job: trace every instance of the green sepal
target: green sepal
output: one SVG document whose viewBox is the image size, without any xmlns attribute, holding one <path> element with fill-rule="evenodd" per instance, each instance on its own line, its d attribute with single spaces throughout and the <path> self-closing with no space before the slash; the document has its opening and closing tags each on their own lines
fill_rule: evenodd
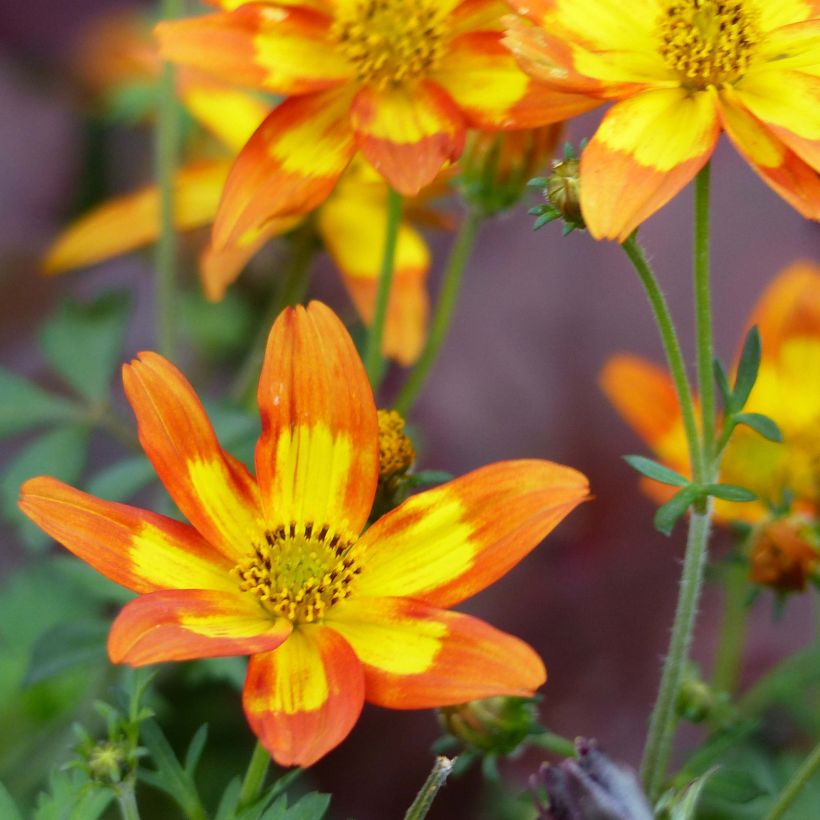
<svg viewBox="0 0 820 820">
<path fill-rule="evenodd" d="M 757 379 L 761 358 L 761 340 L 757 326 L 753 326 L 749 331 L 745 339 L 732 392 L 730 410 L 734 413 L 739 412 L 745 405 Z"/>
<path fill-rule="evenodd" d="M 757 495 L 748 489 L 735 485 L 714 483 L 703 485 L 700 489 L 702 494 L 712 496 L 724 500 L 732 502 L 749 502 L 757 500 Z"/>
<path fill-rule="evenodd" d="M 626 462 L 634 469 L 642 475 L 664 484 L 679 487 L 684 487 L 690 484 L 687 478 L 673 470 L 651 459 L 638 455 L 628 455 L 623 457 Z"/>
<path fill-rule="evenodd" d="M 677 522 L 686 512 L 691 505 L 703 495 L 703 490 L 696 485 L 690 484 L 683 488 L 657 510 L 654 519 L 654 525 L 657 530 L 667 536 L 671 534 Z"/>
<path fill-rule="evenodd" d="M 783 443 L 783 435 L 779 427 L 775 421 L 766 415 L 758 413 L 740 413 L 734 417 L 735 424 L 744 424 L 752 429 L 764 438 L 775 443 Z"/>
</svg>

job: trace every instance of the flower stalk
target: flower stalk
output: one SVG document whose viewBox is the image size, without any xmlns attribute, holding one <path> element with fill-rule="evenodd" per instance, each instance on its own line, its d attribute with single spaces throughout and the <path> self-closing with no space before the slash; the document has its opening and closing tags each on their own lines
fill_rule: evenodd
<svg viewBox="0 0 820 820">
<path fill-rule="evenodd" d="M 245 809 L 251 806 L 261 792 L 270 763 L 270 755 L 261 742 L 257 742 L 248 765 L 242 784 L 237 805 L 239 810 Z"/>
<path fill-rule="evenodd" d="M 818 744 L 802 764 L 779 797 L 770 811 L 766 816 L 765 820 L 780 820 L 792 805 L 803 789 L 820 770 L 820 744 Z"/>
<path fill-rule="evenodd" d="M 436 760 L 430 774 L 405 815 L 404 820 L 423 820 L 427 815 L 438 792 L 444 784 L 452 771 L 456 758 L 448 758 L 440 755 Z"/>
</svg>

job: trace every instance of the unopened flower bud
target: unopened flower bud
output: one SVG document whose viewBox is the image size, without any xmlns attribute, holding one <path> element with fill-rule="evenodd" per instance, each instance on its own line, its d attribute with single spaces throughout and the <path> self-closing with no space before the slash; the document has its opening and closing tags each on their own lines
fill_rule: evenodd
<svg viewBox="0 0 820 820">
<path fill-rule="evenodd" d="M 567 759 L 556 765 L 543 764 L 537 775 L 531 777 L 531 784 L 534 790 L 546 790 L 549 802 L 545 805 L 536 797 L 536 803 L 541 820 L 652 820 L 653 812 L 633 770 L 625 765 L 615 763 L 604 753 L 598 749 L 595 741 L 579 739 L 576 743 L 578 759 Z"/>
<path fill-rule="evenodd" d="M 817 574 L 820 563 L 820 539 L 813 523 L 800 516 L 792 516 L 784 518 L 778 518 L 765 523 L 759 528 L 753 537 L 749 558 L 751 581 L 783 593 L 804 591 L 809 580 Z"/>
<path fill-rule="evenodd" d="M 532 179 L 529 185 L 540 189 L 547 203 L 530 208 L 530 214 L 537 216 L 534 227 L 537 229 L 554 220 L 563 219 L 565 235 L 576 229 L 585 228 L 580 201 L 580 161 L 571 145 L 567 144 L 564 151 L 564 158 L 553 162 L 552 172 L 549 176 Z"/>
<path fill-rule="evenodd" d="M 537 722 L 537 710 L 533 700 L 526 698 L 500 696 L 438 709 L 439 719 L 444 729 L 467 747 L 484 753 L 504 756 L 513 753 L 527 737 L 541 730 Z"/>
<path fill-rule="evenodd" d="M 92 778 L 98 782 L 112 784 L 118 783 L 122 780 L 123 770 L 126 765 L 126 754 L 122 744 L 112 741 L 100 741 L 87 752 L 87 763 L 88 771 Z"/>
<path fill-rule="evenodd" d="M 460 183 L 462 195 L 475 208 L 485 215 L 490 216 L 501 212 L 513 206 L 521 197 L 531 177 L 540 171 L 554 153 L 563 129 L 562 124 L 554 124 L 538 128 L 503 132 L 471 131 L 468 135 L 464 152 L 460 161 L 461 174 Z"/>
</svg>

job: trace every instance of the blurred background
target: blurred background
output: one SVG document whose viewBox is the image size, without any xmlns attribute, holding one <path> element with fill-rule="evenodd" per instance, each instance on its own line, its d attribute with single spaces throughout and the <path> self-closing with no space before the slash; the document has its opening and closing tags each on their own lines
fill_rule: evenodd
<svg viewBox="0 0 820 820">
<path fill-rule="evenodd" d="M 564 239 L 556 225 L 533 232 L 526 199 L 508 215 L 483 224 L 448 340 L 410 420 L 420 445 L 419 466 L 458 474 L 494 460 L 539 456 L 571 465 L 588 474 L 595 499 L 576 511 L 521 566 L 462 608 L 526 640 L 543 656 L 550 674 L 541 705 L 541 723 L 565 737 L 596 737 L 612 756 L 637 766 L 671 624 L 684 538 L 682 526 L 668 540 L 652 530 L 653 505 L 640 494 L 636 477 L 619 456 L 646 450 L 609 405 L 595 382 L 602 366 L 615 351 L 632 351 L 662 363 L 661 349 L 641 287 L 619 247 L 576 232 Z M 84 301 L 116 289 L 132 294 L 122 359 L 155 345 L 151 316 L 151 253 L 136 253 L 51 280 L 40 275 L 40 256 L 62 227 L 91 204 L 144 183 L 151 175 L 151 128 L 108 119 L 95 110 L 76 68 L 88 22 L 116 5 L 110 0 L 6 0 L 0 28 L 0 343 L 3 366 L 55 390 L 62 390 L 38 346 L 41 325 L 67 296 Z M 66 758 L 71 741 L 61 697 L 87 698 L 86 684 L 50 679 L 23 692 L 22 683 L 37 638 L 56 622 L 82 613 L 72 590 L 53 591 L 46 577 L 59 549 L 21 536 L 15 505 L 20 469 L 4 475 L 0 608 L 0 709 L 26 737 L 0 732 L 0 776 L 16 795 L 28 798 L 52 763 Z M 713 161 L 714 308 L 718 354 L 733 359 L 750 309 L 772 276 L 797 258 L 820 258 L 820 226 L 805 221 L 763 184 L 723 140 Z M 432 712 L 388 712 L 369 706 L 349 739 L 310 772 L 311 786 L 333 793 L 331 817 L 376 820 L 401 816 L 431 767 L 430 744 L 441 734 Z M 235 343 L 259 316 L 259 285 L 277 259 L 265 254 L 222 306 L 210 307 L 198 296 L 189 253 L 182 333 L 200 328 L 178 361 L 201 395 L 215 399 L 222 394 L 240 353 Z M 213 676 L 164 669 L 159 679 L 160 721 L 170 737 L 184 743 L 202 721 L 210 722 L 215 753 L 205 761 L 217 780 L 221 760 L 241 771 L 254 742 L 241 714 L 235 670 Z M 650 220 L 641 231 L 675 314 L 692 363 L 690 262 L 691 192 L 687 191 Z M 743 678 L 756 677 L 812 638 L 818 621 L 807 595 L 794 599 L 776 622 L 771 601 L 764 596 L 754 609 Z M 510 807 L 498 808 L 476 769 L 446 785 L 431 818 L 516 816 Z M 351 320 L 353 309 L 325 255 L 318 257 L 311 292 Z M 719 600 L 710 585 L 700 615 L 695 658 L 709 672 Z M 123 458 L 125 450 L 112 437 L 95 432 L 80 483 Z M 501 766 L 504 778 L 522 791 L 545 754 L 533 749 Z M 17 463 L 38 435 L 32 432 L 1 441 L 3 470 Z M 437 232 L 430 236 L 435 260 L 431 286 L 434 291 L 451 237 Z M 593 133 L 598 113 L 572 123 L 572 141 Z M 210 350 L 226 350 L 215 376 L 201 367 Z M 94 677 L 95 696 L 105 698 L 110 676 Z M 130 425 L 130 413 L 115 382 L 114 399 Z M 38 617 L 38 596 L 53 596 L 48 608 Z M 720 533 L 713 543 L 719 556 L 729 540 Z M 65 598 L 65 612 L 55 612 L 54 595 Z M 393 374 L 386 383 L 385 398 L 400 381 Z M 694 728 L 683 740 L 692 746 L 701 737 Z M 50 472 L 48 457 L 36 471 Z"/>
</svg>

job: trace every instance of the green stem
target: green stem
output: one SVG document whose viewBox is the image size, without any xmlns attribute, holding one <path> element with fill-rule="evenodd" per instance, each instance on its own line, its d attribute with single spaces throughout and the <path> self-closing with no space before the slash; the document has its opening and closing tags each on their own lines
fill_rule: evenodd
<svg viewBox="0 0 820 820">
<path fill-rule="evenodd" d="M 270 755 L 261 743 L 257 741 L 242 784 L 238 800 L 238 809 L 241 810 L 249 807 L 259 797 L 270 763 Z"/>
<path fill-rule="evenodd" d="M 668 305 L 643 249 L 637 241 L 636 233 L 634 233 L 623 243 L 622 247 L 633 264 L 643 286 L 651 306 L 675 388 L 680 408 L 687 441 L 692 472 L 696 479 L 702 474 L 702 463 L 701 450 L 694 405 L 686 372 L 686 365 Z"/>
<path fill-rule="evenodd" d="M 703 465 L 705 474 L 697 480 L 707 482 L 714 480 L 715 440 L 715 384 L 713 372 L 714 355 L 710 275 L 710 163 L 706 163 L 695 179 L 693 279 L 694 283 L 697 355 L 698 390 L 701 404 Z"/>
<path fill-rule="evenodd" d="M 420 392 L 438 355 L 449 330 L 455 305 L 457 301 L 463 274 L 471 253 L 482 217 L 476 209 L 470 209 L 465 216 L 455 240 L 445 269 L 436 307 L 425 347 L 414 367 L 401 389 L 393 407 L 403 415 L 407 416 Z"/>
<path fill-rule="evenodd" d="M 155 297 L 158 348 L 167 357 L 173 357 L 175 349 L 177 254 L 177 242 L 174 219 L 174 188 L 180 141 L 180 112 L 175 93 L 175 74 L 173 66 L 167 62 L 162 65 L 155 143 L 155 172 L 160 195 L 160 231 L 156 247 L 155 264 L 156 268 Z M 172 19 L 182 15 L 182 0 L 161 0 L 160 11 L 162 19 Z"/>
<path fill-rule="evenodd" d="M 439 790 L 443 786 L 452 770 L 455 760 L 440 755 L 436 760 L 430 774 L 405 815 L 404 820 L 424 820 Z"/>
<path fill-rule="evenodd" d="M 645 790 L 653 801 L 657 798 L 663 783 L 677 724 L 675 706 L 691 644 L 694 624 L 706 560 L 712 504 L 708 502 L 706 512 L 693 511 L 690 518 L 687 545 L 677 605 L 668 652 L 664 664 L 658 696 L 652 714 L 641 769 Z"/>
<path fill-rule="evenodd" d="M 818 744 L 806 759 L 789 782 L 764 820 L 778 820 L 783 817 L 803 789 L 816 774 L 820 773 L 820 744 Z"/>
<path fill-rule="evenodd" d="M 117 800 L 122 820 L 140 820 L 140 816 L 133 786 L 133 783 L 129 783 L 120 788 L 117 793 Z"/>
<path fill-rule="evenodd" d="M 741 563 L 727 567 L 724 589 L 725 602 L 715 658 L 713 677 L 713 686 L 716 691 L 733 694 L 737 687 L 746 635 L 747 617 L 747 603 L 749 584 L 747 579 L 748 567 Z"/>
<path fill-rule="evenodd" d="M 364 361 L 365 367 L 375 394 L 381 381 L 382 361 L 382 340 L 395 267 L 396 250 L 402 214 L 402 196 L 389 187 L 388 191 L 386 232 L 378 287 L 372 321 L 365 346 Z"/>
<path fill-rule="evenodd" d="M 577 756 L 576 746 L 574 742 L 562 736 L 549 732 L 544 733 L 533 736 L 529 739 L 531 743 L 540 747 L 562 758 L 573 758 Z"/>
<path fill-rule="evenodd" d="M 308 286 L 308 274 L 316 247 L 315 227 L 312 220 L 308 219 L 292 234 L 288 260 L 279 287 L 275 288 L 272 298 L 264 313 L 256 338 L 238 369 L 230 394 L 235 401 L 242 403 L 251 397 L 260 373 L 268 338 L 272 325 L 285 306 L 298 304 L 303 300 Z"/>
</svg>

